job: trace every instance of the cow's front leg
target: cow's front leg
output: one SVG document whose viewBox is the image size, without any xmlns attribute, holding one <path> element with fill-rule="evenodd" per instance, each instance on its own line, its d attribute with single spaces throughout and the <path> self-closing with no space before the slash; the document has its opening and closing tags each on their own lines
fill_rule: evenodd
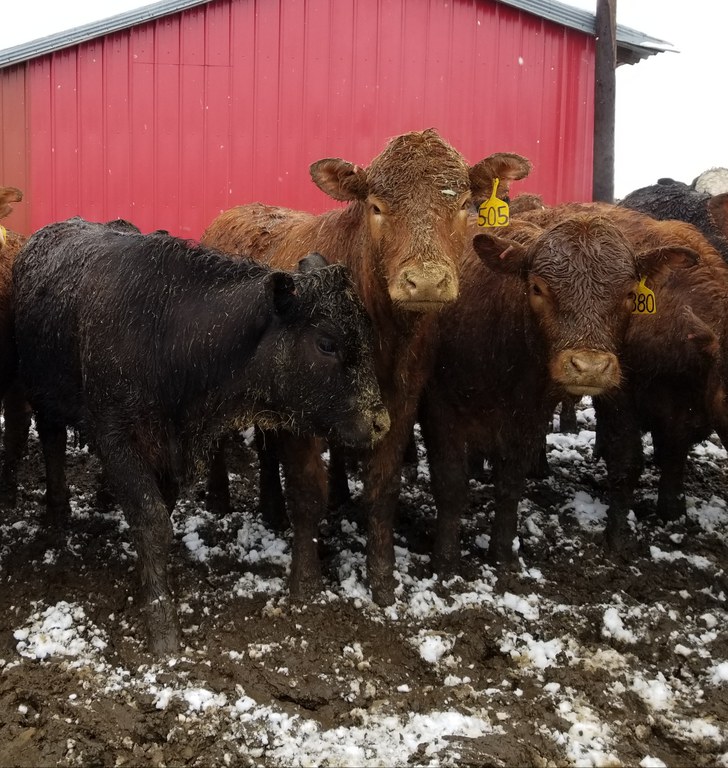
<svg viewBox="0 0 728 768">
<path fill-rule="evenodd" d="M 458 422 L 440 401 L 434 402 L 426 398 L 420 411 L 422 432 L 426 450 L 431 480 L 431 487 L 437 510 L 437 520 L 433 548 L 433 570 L 443 576 L 456 572 L 459 566 L 461 546 L 460 535 L 461 521 L 467 507 L 469 494 L 468 478 L 470 474 L 469 463 L 472 456 L 478 456 L 482 471 L 484 455 L 478 448 L 466 445 L 465 437 Z"/>
<path fill-rule="evenodd" d="M 642 472 L 644 460 L 643 456 L 640 427 L 634 410 L 626 396 L 618 394 L 607 397 L 594 398 L 594 402 L 597 420 L 597 439 L 600 455 L 605 461 L 607 468 L 609 490 L 608 495 L 609 504 L 605 532 L 605 548 L 615 554 L 621 553 L 631 542 L 631 534 L 628 519 L 628 515 L 633 506 L 634 492 Z"/>
<path fill-rule="evenodd" d="M 108 445 L 103 439 L 99 444 L 99 453 L 111 490 L 124 512 L 137 550 L 141 607 L 145 620 L 151 653 L 160 656 L 179 651 L 181 634 L 179 622 L 168 580 L 168 561 L 173 532 L 169 514 L 169 499 L 165 500 L 151 468 L 137 452 L 127 446 Z"/>
<path fill-rule="evenodd" d="M 364 472 L 364 502 L 368 515 L 367 568 L 369 582 L 374 602 L 382 606 L 394 604 L 394 594 L 397 582 L 394 576 L 395 561 L 394 546 L 394 527 L 400 488 L 403 461 L 413 424 L 402 419 L 394 423 L 389 432 L 368 456 Z"/>
<path fill-rule="evenodd" d="M 286 484 L 286 504 L 293 529 L 292 559 L 289 586 L 290 595 L 292 600 L 304 600 L 322 589 L 321 567 L 318 544 L 320 522 L 326 509 L 327 499 L 327 473 L 321 454 L 320 440 L 312 437 L 282 432 L 278 436 L 278 449 L 284 472 Z"/>
</svg>

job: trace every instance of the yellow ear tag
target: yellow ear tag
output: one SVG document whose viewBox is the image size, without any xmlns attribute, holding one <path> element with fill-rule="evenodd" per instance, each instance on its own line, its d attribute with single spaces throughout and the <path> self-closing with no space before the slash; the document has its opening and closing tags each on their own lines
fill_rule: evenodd
<svg viewBox="0 0 728 768">
<path fill-rule="evenodd" d="M 632 314 L 647 314 L 651 315 L 656 313 L 655 293 L 645 285 L 646 277 L 642 277 L 638 286 L 635 291 Z"/>
<path fill-rule="evenodd" d="M 4 245 L 7 239 L 7 231 L 5 227 L 1 225 L 0 226 L 0 246 Z"/>
<path fill-rule="evenodd" d="M 509 208 L 508 203 L 496 197 L 496 194 L 499 183 L 499 178 L 494 178 L 493 189 L 490 198 L 480 205 L 478 213 L 478 225 L 484 227 L 499 227 L 508 226 L 509 222 Z"/>
</svg>

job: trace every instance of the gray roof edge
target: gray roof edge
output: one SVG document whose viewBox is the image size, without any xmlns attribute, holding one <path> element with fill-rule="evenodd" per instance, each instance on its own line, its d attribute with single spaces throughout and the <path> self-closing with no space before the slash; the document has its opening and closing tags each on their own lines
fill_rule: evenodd
<svg viewBox="0 0 728 768">
<path fill-rule="evenodd" d="M 134 26 L 201 5 L 208 3 L 212 0 L 160 0 L 162 1 L 147 5 L 116 15 L 18 45 L 0 51 L 0 68 L 4 68 L 100 37 Z"/>
<path fill-rule="evenodd" d="M 161 0 L 161 1 L 52 35 L 34 40 L 0 51 L 0 68 L 4 68 L 100 37 L 149 21 L 205 4 L 212 0 Z M 571 28 L 594 35 L 595 18 L 592 13 L 552 0 L 496 0 L 502 3 Z M 625 26 L 617 25 L 617 44 L 631 52 L 635 61 L 663 51 L 675 50 L 671 44 Z"/>
<path fill-rule="evenodd" d="M 595 15 L 588 11 L 576 8 L 554 0 L 496 0 L 502 3 L 574 29 L 593 35 L 595 31 Z M 618 24 L 616 32 L 617 44 L 631 50 L 637 50 L 643 53 L 643 58 L 660 52 L 676 50 L 671 43 L 649 36 L 642 32 L 623 25 Z"/>
</svg>

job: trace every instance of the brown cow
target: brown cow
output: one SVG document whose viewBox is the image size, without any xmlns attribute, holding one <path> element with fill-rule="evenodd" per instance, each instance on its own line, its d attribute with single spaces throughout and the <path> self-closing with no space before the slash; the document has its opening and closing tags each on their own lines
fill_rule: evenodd
<svg viewBox="0 0 728 768">
<path fill-rule="evenodd" d="M 612 222 L 596 213 L 571 216 L 542 231 L 515 220 L 502 237 L 478 233 L 461 269 L 461 297 L 452 308 L 442 313 L 435 369 L 424 393 L 421 418 L 438 515 L 433 561 L 436 569 L 445 573 L 454 570 L 460 557 L 459 524 L 467 504 L 468 486 L 465 445 L 481 450 L 492 466 L 495 489 L 495 515 L 488 555 L 493 562 L 511 562 L 517 550 L 517 509 L 529 471 L 535 465 L 546 435 L 547 420 L 559 398 L 566 394 L 581 396 L 617 391 L 622 379 L 619 354 L 630 319 L 631 304 L 640 274 L 656 276 L 672 267 L 695 263 L 696 255 L 687 249 L 655 249 L 637 254 Z"/>
<path fill-rule="evenodd" d="M 685 512 L 684 475 L 688 454 L 692 446 L 715 431 L 728 446 L 728 266 L 698 228 L 681 221 L 659 221 L 633 210 L 605 204 L 570 204 L 543 212 L 523 214 L 535 222 L 553 221 L 573 215 L 575 211 L 597 211 L 618 226 L 635 249 L 680 245 L 699 253 L 699 263 L 690 270 L 678 270 L 650 286 L 655 294 L 656 314 L 635 316 L 630 323 L 622 354 L 625 381 L 618 395 L 596 399 L 598 450 L 607 463 L 610 487 L 606 544 L 619 552 L 629 540 L 627 517 L 642 469 L 643 458 L 640 431 L 652 432 L 655 461 L 660 470 L 657 510 L 662 519 L 674 519 Z"/>
<path fill-rule="evenodd" d="M 347 207 L 317 216 L 259 205 L 239 206 L 221 214 L 203 235 L 203 242 L 230 253 L 248 252 L 279 267 L 295 264 L 302 254 L 313 247 L 332 260 L 344 262 L 351 268 L 358 290 L 375 326 L 375 364 L 383 398 L 391 417 L 391 430 L 364 459 L 364 498 L 369 517 L 368 574 L 374 600 L 383 606 L 395 600 L 393 525 L 398 496 L 402 461 L 416 414 L 419 397 L 430 368 L 439 310 L 456 299 L 459 291 L 458 266 L 464 250 L 468 216 L 473 201 L 489 197 L 495 177 L 500 179 L 499 193 L 506 196 L 511 181 L 525 177 L 531 168 L 527 160 L 515 154 L 495 154 L 470 167 L 459 153 L 431 129 L 398 136 L 365 169 L 340 159 L 323 159 L 310 166 L 314 182 L 334 199 L 347 202 Z M 287 434 L 281 442 L 281 457 L 287 477 L 287 497 L 290 515 L 309 520 L 310 537 L 315 540 L 318 522 L 326 503 L 326 479 L 319 446 L 306 436 L 291 439 Z M 291 572 L 291 594 L 296 597 L 320 588 L 320 567 L 314 543 L 308 542 L 306 558 L 294 559 Z"/>
<path fill-rule="evenodd" d="M 17 381 L 17 360 L 13 332 L 14 316 L 12 294 L 12 264 L 26 237 L 8 230 L 0 225 L 0 397 L 3 401 L 5 429 L 3 436 L 4 450 L 2 469 L 0 473 L 0 503 L 11 506 L 15 504 L 17 488 L 17 465 L 26 443 L 30 420 L 30 413 Z M 22 201 L 22 192 L 14 187 L 0 187 L 0 220 L 12 211 L 11 203 Z"/>
</svg>

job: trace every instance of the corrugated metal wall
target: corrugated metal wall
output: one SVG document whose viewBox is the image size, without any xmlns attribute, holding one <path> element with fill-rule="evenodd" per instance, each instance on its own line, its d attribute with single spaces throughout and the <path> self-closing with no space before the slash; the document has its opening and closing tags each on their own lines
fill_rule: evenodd
<svg viewBox="0 0 728 768">
<path fill-rule="evenodd" d="M 27 231 L 75 214 L 99 220 L 122 216 L 146 230 L 161 228 L 196 238 L 220 209 L 255 200 L 318 211 L 334 204 L 311 183 L 307 166 L 316 159 L 333 155 L 366 165 L 392 135 L 434 126 L 473 163 L 495 151 L 516 151 L 531 158 L 536 171 L 518 190 L 540 191 L 548 202 L 589 198 L 591 187 L 594 42 L 590 37 L 489 0 L 217 0 L 207 5 L 126 30 L 1 71 L 3 93 L 1 183 L 16 185 L 18 145 L 26 155 Z M 7 84 L 24 79 L 28 145 L 17 131 L 6 133 L 6 102 L 21 97 Z"/>
</svg>

